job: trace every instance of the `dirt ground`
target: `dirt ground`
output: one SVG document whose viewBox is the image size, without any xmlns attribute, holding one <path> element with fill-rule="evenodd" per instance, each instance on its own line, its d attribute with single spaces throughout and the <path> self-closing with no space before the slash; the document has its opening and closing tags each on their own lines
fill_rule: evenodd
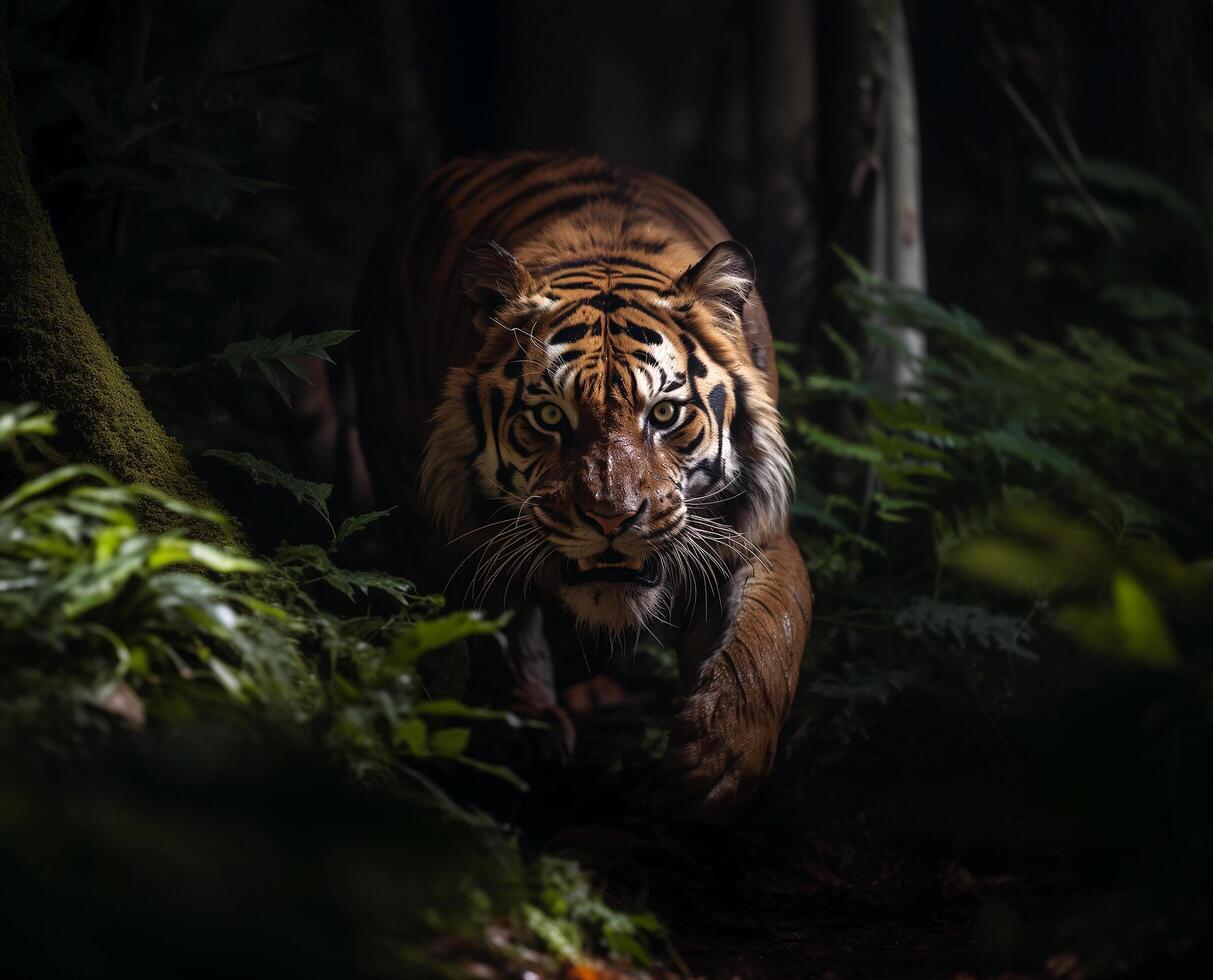
<svg viewBox="0 0 1213 980">
<path fill-rule="evenodd" d="M 647 706 L 627 700 L 578 718 L 579 742 L 574 764 L 532 768 L 532 791 L 514 800 L 505 817 L 523 830 L 523 842 L 539 851 L 575 857 L 603 877 L 612 900 L 624 907 L 640 902 L 656 911 L 670 930 L 672 974 L 745 980 L 875 980 L 881 978 L 972 980 L 1083 980 L 1101 977 L 1201 977 L 1213 975 L 1209 936 L 1213 905 L 1202 887 L 1155 880 L 1137 869 L 1134 856 L 1109 854 L 1072 839 L 1059 846 L 1032 816 L 993 820 L 968 781 L 948 777 L 950 762 L 923 775 L 865 744 L 823 758 L 803 753 L 782 765 L 752 801 L 715 824 L 681 820 L 670 814 L 651 744 L 652 729 L 639 721 Z"/>
</svg>

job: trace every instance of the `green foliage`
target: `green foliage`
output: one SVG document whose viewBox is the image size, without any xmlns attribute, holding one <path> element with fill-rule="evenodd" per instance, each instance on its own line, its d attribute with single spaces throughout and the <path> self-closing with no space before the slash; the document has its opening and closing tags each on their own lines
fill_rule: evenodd
<svg viewBox="0 0 1213 980">
<path fill-rule="evenodd" d="M 274 554 L 274 564 L 302 588 L 322 582 L 352 601 L 358 595 L 366 596 L 374 589 L 390 597 L 403 606 L 426 605 L 436 608 L 441 607 L 441 598 L 436 596 L 420 596 L 411 582 L 398 576 L 383 572 L 344 569 L 334 564 L 329 553 L 318 545 L 283 545 Z"/>
<path fill-rule="evenodd" d="M 72 679 L 85 702 L 103 706 L 120 683 L 129 694 L 122 703 L 126 717 L 142 716 L 145 699 L 150 723 L 199 711 L 196 689 L 207 684 L 239 704 L 257 703 L 269 718 L 335 717 L 330 744 L 362 753 L 384 767 L 409 754 L 464 762 L 470 729 L 446 723 L 457 714 L 449 705 L 423 719 L 415 710 L 424 699 L 416 673 L 423 657 L 452 649 L 477 636 L 499 636 L 503 619 L 487 619 L 472 610 L 430 618 L 442 603 L 418 594 L 410 582 L 388 574 L 340 570 L 318 546 L 284 547 L 270 563 L 251 559 L 232 547 L 196 541 L 184 528 L 154 535 L 141 530 L 141 509 L 154 505 L 184 520 L 228 528 L 222 515 L 183 503 L 147 486 L 123 485 L 95 466 L 67 465 L 33 476 L 0 500 L 0 630 L 5 636 L 8 696 L 19 698 L 31 682 Z M 386 616 L 329 613 L 305 588 L 322 581 L 348 598 L 377 589 L 392 602 Z M 52 434 L 54 420 L 24 407 L 0 414 L 1 446 L 12 446 L 17 433 Z M 270 467 L 264 479 L 290 488 L 315 487 Z M 463 720 L 507 720 L 469 709 Z M 401 727 L 410 724 L 422 738 L 400 738 Z"/>
<path fill-rule="evenodd" d="M 96 467 L 69 464 L 32 478 L 0 500 L 0 633 L 4 634 L 10 697 L 31 681 L 33 672 L 61 670 L 76 680 L 84 700 L 102 705 L 118 684 L 161 686 L 168 675 L 210 680 L 234 699 L 302 703 L 314 693 L 314 684 L 281 624 L 287 614 L 234 587 L 217 583 L 199 572 L 250 575 L 266 572 L 266 566 L 231 549 L 194 540 L 179 531 L 153 535 L 140 530 L 139 511 L 154 505 L 186 519 L 224 526 L 221 515 L 173 499 L 147 486 L 121 484 Z M 15 432 L 53 433 L 53 419 L 21 409 L 0 415 L 0 429 L 11 434 L 0 445 L 10 445 Z"/>
<path fill-rule="evenodd" d="M 333 363 L 328 351 L 354 335 L 356 330 L 333 330 L 320 333 L 295 337 L 289 331 L 271 339 L 258 334 L 249 340 L 232 342 L 205 359 L 170 368 L 143 363 L 127 369 L 129 374 L 146 378 L 162 375 L 175 377 L 219 366 L 227 366 L 237 378 L 242 377 L 244 369 L 249 364 L 254 365 L 286 405 L 291 405 L 290 385 L 292 377 L 312 383 L 298 361 L 303 357 L 311 357 Z M 229 319 L 239 321 L 238 303 Z"/>
<path fill-rule="evenodd" d="M 1051 163 L 1041 163 L 1029 171 L 1028 182 L 1038 214 L 1033 215 L 1024 280 L 1047 294 L 1053 306 L 1064 308 L 1069 315 L 1098 316 L 1108 327 L 1155 325 L 1166 328 L 1208 320 L 1208 312 L 1183 292 L 1182 280 L 1206 279 L 1213 239 L 1209 219 L 1177 190 L 1155 176 L 1118 161 L 1088 158 L 1074 163 L 1075 173 L 1087 192 L 1081 196 Z"/>
<path fill-rule="evenodd" d="M 0 417 L 0 446 L 5 446 L 11 443 L 18 437 L 29 437 L 54 434 L 54 414 L 40 412 L 36 404 L 26 403 L 3 413 Z"/>
<path fill-rule="evenodd" d="M 280 183 L 235 172 L 230 163 L 204 144 L 209 128 L 230 124 L 232 119 L 257 113 L 277 113 L 306 119 L 312 111 L 300 102 L 253 93 L 265 74 L 288 67 L 292 62 L 281 60 L 196 79 L 157 77 L 142 83 L 127 83 L 80 61 L 69 61 L 23 43 L 17 35 L 13 59 L 26 70 L 47 78 L 60 103 L 44 100 L 36 108 L 47 114 L 70 114 L 79 129 L 78 143 L 86 163 L 59 172 L 49 185 L 83 184 L 94 195 L 111 195 L 128 190 L 147 197 L 152 207 L 163 210 L 185 206 L 215 221 L 230 211 L 239 196 L 282 187 Z"/>
<path fill-rule="evenodd" d="M 1116 336 L 1075 325 L 1057 342 L 993 337 L 971 316 L 875 278 L 854 263 L 841 293 L 874 346 L 900 344 L 894 326 L 922 330 L 930 354 L 914 364 L 916 382 L 902 392 L 881 391 L 862 379 L 857 358 L 847 357 L 846 379 L 800 370 L 790 350 L 783 366 L 783 407 L 798 462 L 800 491 L 793 512 L 820 598 L 813 644 L 823 650 L 851 650 L 845 670 L 828 665 L 811 688 L 824 701 L 823 722 L 843 711 L 854 733 L 864 729 L 856 704 L 883 705 L 895 691 L 870 680 L 882 673 L 901 678 L 896 687 L 939 688 L 931 664 L 944 663 L 986 707 L 1013 704 L 1024 662 L 1055 663 L 1072 647 L 1158 669 L 1183 669 L 1203 678 L 1211 668 L 1200 635 L 1213 582 L 1201 561 L 1213 546 L 1213 517 L 1200 503 L 1213 493 L 1213 351 L 1184 326 L 1143 328 Z M 827 412 L 852 421 L 837 435 L 816 421 Z"/>
<path fill-rule="evenodd" d="M 277 487 L 288 491 L 299 504 L 306 504 L 320 514 L 332 529 L 328 508 L 328 501 L 333 489 L 332 485 L 304 480 L 287 473 L 270 463 L 248 453 L 212 449 L 202 455 L 215 458 L 243 469 L 257 485 Z"/>
<path fill-rule="evenodd" d="M 580 867 L 575 862 L 545 855 L 535 864 L 534 873 L 537 880 L 536 902 L 522 905 L 522 911 L 527 927 L 536 934 L 551 953 L 566 961 L 577 962 L 585 959 L 591 942 L 598 940 L 610 955 L 624 958 L 640 966 L 649 966 L 653 958 L 653 947 L 664 938 L 664 931 L 659 921 L 650 913 L 629 914 L 612 908 L 606 904 Z"/>
<path fill-rule="evenodd" d="M 335 547 L 343 544 L 352 536 L 364 530 L 372 524 L 391 515 L 395 507 L 349 517 L 344 520 L 338 529 L 334 541 Z"/>
<path fill-rule="evenodd" d="M 257 485 L 278 487 L 287 491 L 299 504 L 309 506 L 324 519 L 333 536 L 326 551 L 314 545 L 282 546 L 276 556 L 277 564 L 302 582 L 309 571 L 317 577 L 311 581 L 322 580 L 352 599 L 355 588 L 365 594 L 371 587 L 403 596 L 416 596 L 411 583 L 385 573 L 344 571 L 333 565 L 329 555 L 372 524 L 389 516 L 395 508 L 346 517 L 338 528 L 334 529 L 329 513 L 328 504 L 333 488 L 331 484 L 308 481 L 287 473 L 276 466 L 249 453 L 207 449 L 202 456 L 215 458 L 241 469 L 248 474 Z"/>
</svg>

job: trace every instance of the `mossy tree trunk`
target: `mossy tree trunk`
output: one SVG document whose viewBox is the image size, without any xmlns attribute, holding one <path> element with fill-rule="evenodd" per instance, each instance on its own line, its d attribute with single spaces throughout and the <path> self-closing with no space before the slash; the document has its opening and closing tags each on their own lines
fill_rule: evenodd
<svg viewBox="0 0 1213 980">
<path fill-rule="evenodd" d="M 55 445 L 70 461 L 96 463 L 126 482 L 145 482 L 193 503 L 209 502 L 207 494 L 178 445 L 155 420 L 79 301 L 49 220 L 31 184 L 17 133 L 14 96 L 5 47 L 0 43 L 0 400 L 16 403 L 34 401 L 57 414 L 60 432 Z"/>
</svg>

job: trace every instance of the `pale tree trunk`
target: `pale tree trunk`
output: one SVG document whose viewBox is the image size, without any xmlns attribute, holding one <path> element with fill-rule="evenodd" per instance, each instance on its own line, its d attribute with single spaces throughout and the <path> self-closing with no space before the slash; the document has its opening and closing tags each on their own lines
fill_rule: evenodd
<svg viewBox="0 0 1213 980">
<path fill-rule="evenodd" d="M 897 284 L 918 291 L 926 292 L 926 258 L 922 230 L 922 194 L 918 116 L 913 64 L 909 36 L 901 0 L 890 0 L 882 27 L 886 43 L 887 59 L 885 65 L 878 158 L 872 207 L 868 265 L 873 272 Z M 898 394 L 913 385 L 917 377 L 917 364 L 926 351 L 926 341 L 921 331 L 901 325 L 889 324 L 902 349 L 886 346 L 875 351 L 872 367 L 876 380 Z"/>
<path fill-rule="evenodd" d="M 80 303 L 73 281 L 67 273 L 50 221 L 31 185 L 17 132 L 15 103 L 5 48 L 0 43 L 0 400 L 13 403 L 35 402 L 57 414 L 60 432 L 54 447 L 70 461 L 99 464 L 124 482 L 145 482 L 193 503 L 212 503 L 177 444 L 154 419 Z M 154 528 L 157 516 L 149 514 L 149 520 Z"/>
</svg>

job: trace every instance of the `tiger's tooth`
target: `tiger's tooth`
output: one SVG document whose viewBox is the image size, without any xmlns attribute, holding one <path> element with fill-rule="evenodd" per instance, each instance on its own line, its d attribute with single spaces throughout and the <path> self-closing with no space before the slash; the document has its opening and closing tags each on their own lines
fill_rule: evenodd
<svg viewBox="0 0 1213 980">
<path fill-rule="evenodd" d="M 626 569 L 639 572 L 643 566 L 643 559 L 625 558 L 617 562 L 605 562 L 596 560 L 592 558 L 577 558 L 577 565 L 580 571 L 584 572 L 596 569 Z"/>
</svg>

